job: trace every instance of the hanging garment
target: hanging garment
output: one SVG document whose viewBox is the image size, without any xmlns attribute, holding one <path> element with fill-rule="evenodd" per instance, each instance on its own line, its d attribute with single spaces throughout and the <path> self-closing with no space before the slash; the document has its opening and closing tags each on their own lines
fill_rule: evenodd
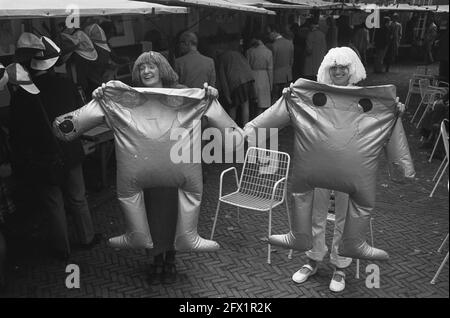
<svg viewBox="0 0 450 318">
<path fill-rule="evenodd" d="M 368 87 L 347 87 L 331 86 L 299 78 L 291 88 L 290 92 L 281 97 L 272 107 L 246 125 L 245 132 L 247 136 L 257 136 L 252 132 L 256 128 L 283 127 L 289 124 L 295 129 L 292 192 L 295 207 L 291 211 L 291 232 L 285 235 L 273 235 L 269 237 L 269 243 L 301 251 L 308 251 L 312 246 L 312 233 L 311 224 L 314 188 L 332 189 L 349 194 L 349 203 L 343 235 L 339 250 L 341 256 L 363 259 L 378 260 L 388 259 L 388 255 L 385 251 L 371 247 L 365 240 L 371 213 L 375 205 L 376 175 L 380 153 L 384 147 L 389 160 L 397 167 L 401 167 L 405 177 L 414 178 L 415 172 L 403 126 L 397 114 L 395 85 Z"/>
<path fill-rule="evenodd" d="M 178 215 L 175 242 L 175 249 L 181 251 L 214 251 L 220 247 L 216 242 L 202 238 L 196 233 L 203 189 L 201 162 L 199 149 L 195 147 L 201 144 L 201 117 L 206 116 L 209 125 L 220 129 L 223 135 L 230 132 L 241 134 L 241 130 L 227 114 L 217 101 L 205 98 L 205 89 L 132 88 L 118 81 L 112 81 L 107 83 L 103 99 L 93 100 L 78 110 L 58 117 L 54 122 L 54 130 L 58 137 L 64 140 L 69 140 L 104 122 L 113 130 L 117 165 L 117 195 L 126 219 L 126 234 L 110 239 L 109 244 L 114 247 L 152 248 L 153 244 L 148 225 L 142 189 L 164 186 L 178 188 Z M 225 151 L 233 151 L 232 147 L 226 147 Z"/>
</svg>

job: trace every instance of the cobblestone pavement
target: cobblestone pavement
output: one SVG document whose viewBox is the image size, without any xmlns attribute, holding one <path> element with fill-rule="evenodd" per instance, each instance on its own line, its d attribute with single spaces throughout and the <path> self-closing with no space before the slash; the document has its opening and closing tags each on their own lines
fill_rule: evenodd
<svg viewBox="0 0 450 318">
<path fill-rule="evenodd" d="M 436 284 L 431 286 L 430 281 L 448 250 L 446 245 L 442 254 L 437 249 L 448 232 L 448 194 L 444 180 L 433 198 L 428 197 L 433 186 L 432 177 L 441 161 L 427 162 L 427 153 L 419 148 L 419 133 L 408 123 L 414 107 L 405 114 L 403 119 L 417 170 L 415 181 L 395 182 L 388 179 L 385 158 L 381 162 L 377 184 L 377 201 L 374 217 L 374 245 L 387 250 L 392 258 L 387 262 L 376 262 L 380 270 L 380 288 L 366 288 L 366 267 L 370 262 L 360 261 L 360 279 L 355 279 L 356 265 L 352 264 L 347 271 L 347 286 L 344 292 L 335 294 L 328 290 L 332 269 L 327 260 L 321 265 L 317 274 L 300 286 L 291 281 L 291 276 L 305 262 L 305 255 L 295 252 L 291 261 L 287 257 L 288 251 L 278 248 L 273 251 L 271 266 L 266 263 L 267 245 L 261 240 L 266 234 L 268 215 L 242 209 L 238 225 L 234 208 L 224 206 L 221 210 L 215 238 L 221 245 L 221 250 L 214 253 L 177 253 L 178 280 L 172 284 L 149 284 L 147 280 L 147 270 L 152 261 L 151 256 L 139 251 L 115 251 L 102 243 L 90 250 L 73 252 L 69 263 L 79 264 L 81 271 L 81 288 L 68 290 L 65 286 L 66 263 L 50 258 L 42 234 L 45 220 L 35 216 L 29 217 L 23 213 L 16 216 L 6 226 L 9 249 L 8 275 L 9 283 L 1 297 L 201 297 L 220 298 L 225 297 L 242 298 L 253 297 L 286 298 L 309 297 L 449 297 L 449 278 L 448 263 L 444 268 Z M 121 233 L 123 229 L 123 219 L 114 195 L 114 189 L 110 187 L 100 192 L 91 192 L 89 198 L 96 227 L 108 237 Z M 209 237 L 218 196 L 220 172 L 231 165 L 217 165 L 207 166 L 207 178 L 199 225 L 199 233 L 205 237 Z M 409 76 L 414 70 L 414 66 L 395 66 L 389 74 L 370 74 L 365 84 L 397 84 L 400 100 L 405 100 Z M 286 211 L 280 207 L 274 211 L 273 233 L 285 233 L 288 229 Z M 288 128 L 282 131 L 280 137 L 280 150 L 291 152 L 292 131 Z M 233 180 L 228 180 L 224 191 L 232 190 Z M 330 225 L 327 230 L 327 242 L 331 241 L 332 234 Z M 22 226 L 27 230 L 18 231 Z"/>
</svg>

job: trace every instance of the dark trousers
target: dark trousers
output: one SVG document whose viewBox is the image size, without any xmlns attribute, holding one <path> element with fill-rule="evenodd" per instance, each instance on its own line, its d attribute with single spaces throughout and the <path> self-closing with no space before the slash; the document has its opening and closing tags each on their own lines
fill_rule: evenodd
<svg viewBox="0 0 450 318">
<path fill-rule="evenodd" d="M 172 187 L 158 187 L 144 190 L 144 196 L 145 204 L 149 222 L 149 226 L 154 245 L 152 252 L 153 255 L 157 255 L 165 252 L 174 250 L 174 241 L 175 237 L 178 212 L 178 188 Z"/>
<path fill-rule="evenodd" d="M 72 214 L 76 228 L 76 231 L 81 244 L 87 244 L 91 242 L 94 237 L 94 231 L 93 224 L 87 201 L 85 195 L 85 187 L 81 164 L 70 169 L 65 177 L 63 185 L 38 185 L 37 189 L 39 196 L 42 201 L 44 209 L 50 215 L 50 220 L 51 242 L 56 251 L 70 253 L 70 247 L 67 222 L 66 209 Z"/>
</svg>

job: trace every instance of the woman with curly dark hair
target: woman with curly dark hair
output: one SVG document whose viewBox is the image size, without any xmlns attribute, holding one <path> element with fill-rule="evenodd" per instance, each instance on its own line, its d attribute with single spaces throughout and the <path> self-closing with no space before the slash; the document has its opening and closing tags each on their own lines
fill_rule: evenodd
<svg viewBox="0 0 450 318">
<path fill-rule="evenodd" d="M 177 219 L 178 203 L 178 189 L 174 187 L 159 187 L 145 190 L 144 194 L 146 203 L 145 205 L 149 216 L 149 227 L 152 234 L 153 244 L 152 254 L 154 255 L 154 261 L 150 268 L 150 283 L 158 279 L 164 283 L 171 283 L 175 281 L 176 277 L 175 255 L 174 242 Z M 135 87 L 164 88 L 186 88 L 178 83 L 178 75 L 172 68 L 166 58 L 158 52 L 150 51 L 141 54 L 137 59 L 134 64 L 132 72 L 132 82 Z M 93 98 L 101 98 L 103 95 L 104 84 L 93 92 Z M 206 86 L 207 90 L 207 94 L 211 96 L 217 96 L 218 92 L 214 87 Z M 121 240 L 127 240 L 121 236 L 113 238 L 113 244 L 121 245 Z"/>
</svg>

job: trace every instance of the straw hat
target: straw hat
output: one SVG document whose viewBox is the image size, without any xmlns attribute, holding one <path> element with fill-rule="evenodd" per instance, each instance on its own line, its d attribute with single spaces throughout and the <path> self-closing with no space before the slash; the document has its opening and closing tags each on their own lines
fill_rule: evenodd
<svg viewBox="0 0 450 318">
<path fill-rule="evenodd" d="M 61 34 L 62 40 L 71 43 L 76 46 L 74 52 L 83 58 L 90 61 L 95 61 L 98 57 L 97 51 L 96 51 L 92 42 L 87 34 L 81 30 L 76 30 L 73 34 L 65 33 L 65 32 Z"/>
<path fill-rule="evenodd" d="M 39 90 L 32 81 L 30 76 L 28 72 L 24 69 L 22 65 L 17 63 L 12 63 L 6 67 L 6 71 L 7 71 L 9 77 L 9 81 L 11 84 L 18 85 L 28 92 L 32 94 L 37 94 L 40 92 Z"/>
<path fill-rule="evenodd" d="M 28 32 L 23 32 L 20 36 L 16 44 L 15 56 L 15 60 L 20 63 L 27 63 L 33 58 L 35 54 L 44 50 L 45 50 L 45 46 L 41 38 L 33 34 Z"/>
<path fill-rule="evenodd" d="M 109 52 L 111 52 L 111 50 L 107 42 L 107 39 L 104 30 L 97 24 L 91 24 L 84 29 L 86 33 L 95 45 Z"/>
<path fill-rule="evenodd" d="M 45 46 L 41 38 L 40 38 L 34 34 L 27 32 L 23 32 L 20 36 L 17 42 L 16 48 L 19 49 L 23 48 L 30 49 L 45 50 Z"/>
<path fill-rule="evenodd" d="M 54 66 L 61 54 L 61 50 L 50 38 L 43 36 L 42 41 L 45 46 L 45 50 L 39 52 L 32 58 L 31 63 L 31 68 L 35 70 L 46 70 Z"/>
</svg>

